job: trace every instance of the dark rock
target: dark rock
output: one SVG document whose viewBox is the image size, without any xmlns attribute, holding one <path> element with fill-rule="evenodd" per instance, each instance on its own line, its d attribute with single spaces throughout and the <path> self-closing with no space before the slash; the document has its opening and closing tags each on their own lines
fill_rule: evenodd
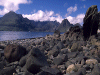
<svg viewBox="0 0 100 75">
<path fill-rule="evenodd" d="M 76 72 L 69 74 L 72 75 L 83 75 L 81 71 L 77 72 Z"/>
<path fill-rule="evenodd" d="M 81 63 L 81 61 L 86 57 L 81 54 L 80 54 L 78 55 L 77 56 L 75 59 L 80 65 Z"/>
<path fill-rule="evenodd" d="M 53 37 L 60 37 L 60 31 L 59 30 L 55 30 L 53 35 L 55 36 Z"/>
<path fill-rule="evenodd" d="M 40 71 L 40 67 L 42 67 L 48 65 L 47 60 L 44 54 L 40 52 L 41 51 L 37 48 L 33 48 L 29 53 L 27 57 L 26 64 L 26 69 L 30 72 L 34 74 L 38 73 Z"/>
<path fill-rule="evenodd" d="M 71 48 L 71 52 L 78 51 L 82 51 L 82 47 L 81 47 L 80 43 L 73 43 Z"/>
<path fill-rule="evenodd" d="M 23 74 L 26 75 L 33 75 L 33 74 L 27 71 Z"/>
<path fill-rule="evenodd" d="M 63 48 L 64 48 L 64 44 L 61 42 L 60 42 L 55 46 L 57 46 L 59 50 Z"/>
<path fill-rule="evenodd" d="M 87 74 L 86 73 L 86 69 L 85 68 L 81 68 L 77 71 L 80 72 L 82 72 L 83 75 Z"/>
<path fill-rule="evenodd" d="M 81 28 L 78 26 L 74 26 L 76 27 L 72 27 L 70 28 L 68 33 L 64 33 L 68 35 L 68 39 L 71 40 L 83 40 L 83 38 L 82 34 L 83 36 L 82 32 L 83 32 Z"/>
<path fill-rule="evenodd" d="M 71 32 L 80 32 L 80 27 L 78 26 L 74 26 L 76 27 L 72 27 L 68 30 Z"/>
<path fill-rule="evenodd" d="M 5 47 L 0 45 L 0 49 L 4 49 Z"/>
<path fill-rule="evenodd" d="M 19 62 L 17 61 L 14 62 L 6 64 L 6 67 L 11 67 L 12 66 L 16 68 L 19 64 Z"/>
<path fill-rule="evenodd" d="M 12 65 L 11 67 L 6 67 L 1 70 L 0 71 L 0 75 L 13 75 L 14 72 L 15 74 L 15 69 Z"/>
<path fill-rule="evenodd" d="M 64 54 L 68 53 L 68 49 L 67 48 L 63 48 L 63 50 L 62 48 L 60 53 Z"/>
<path fill-rule="evenodd" d="M 85 60 L 83 58 L 81 61 L 82 66 L 83 65 L 85 64 Z"/>
<path fill-rule="evenodd" d="M 4 50 L 4 55 L 8 62 L 11 62 L 19 60 L 20 58 L 26 54 L 26 49 L 23 47 L 19 45 L 10 44 L 7 46 L 6 47 Z"/>
<path fill-rule="evenodd" d="M 72 58 L 77 57 L 75 56 L 79 53 L 77 52 L 70 52 L 72 53 L 67 53 L 68 58 Z"/>
<path fill-rule="evenodd" d="M 81 67 L 78 71 L 78 72 L 71 73 L 70 75 L 85 75 L 86 73 L 86 69 L 82 68 Z"/>
<path fill-rule="evenodd" d="M 66 68 L 73 63 L 69 61 L 68 60 L 65 64 Z"/>
<path fill-rule="evenodd" d="M 0 62 L 0 70 L 4 68 L 5 65 L 4 62 Z"/>
<path fill-rule="evenodd" d="M 87 69 L 85 70 L 90 70 L 91 69 L 89 65 L 83 65 L 83 68 Z"/>
<path fill-rule="evenodd" d="M 40 69 L 46 73 L 43 75 L 62 75 L 62 74 L 59 70 L 54 68 L 50 68 L 49 66 L 45 66 Z"/>
<path fill-rule="evenodd" d="M 96 35 L 97 33 L 99 21 L 98 10 L 96 5 L 94 5 L 89 8 L 88 9 L 86 13 L 84 18 L 83 31 L 84 40 L 88 40 L 91 35 Z"/>
<path fill-rule="evenodd" d="M 55 65 L 61 65 L 63 63 L 63 59 L 61 58 L 54 58 L 53 62 L 54 62 Z"/>
<path fill-rule="evenodd" d="M 57 58 L 61 58 L 63 62 L 65 62 L 69 59 L 68 58 L 67 54 L 65 54 L 59 53 L 57 57 Z"/>
<path fill-rule="evenodd" d="M 48 55 L 53 55 L 55 57 L 59 54 L 59 50 L 55 49 L 53 50 L 48 51 Z"/>
<path fill-rule="evenodd" d="M 98 65 L 95 65 L 93 70 L 92 71 L 92 75 L 100 75 L 100 67 L 99 69 Z"/>
<path fill-rule="evenodd" d="M 27 55 L 26 55 L 22 57 L 19 62 L 19 64 L 22 68 L 26 63 L 26 61 Z"/>
</svg>

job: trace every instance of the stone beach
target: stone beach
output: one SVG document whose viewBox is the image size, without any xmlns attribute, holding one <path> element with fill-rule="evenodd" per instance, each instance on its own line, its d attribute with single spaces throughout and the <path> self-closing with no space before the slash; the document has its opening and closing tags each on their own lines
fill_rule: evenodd
<svg viewBox="0 0 100 75">
<path fill-rule="evenodd" d="M 93 33 L 93 31 L 97 31 L 98 30 L 93 30 L 95 24 L 93 24 L 93 25 L 88 32 L 89 33 L 85 35 L 86 31 L 86 23 L 84 23 L 83 27 L 84 27 L 83 29 L 78 26 L 72 27 L 70 28 L 68 32 L 64 32 L 66 33 L 60 35 L 60 33 L 59 31 L 55 31 L 53 35 L 48 35 L 44 37 L 28 39 L 17 40 L 7 41 L 0 41 L 0 75 L 100 75 L 100 33 Z M 97 6 L 92 6 L 91 9 L 95 9 L 93 8 Z M 89 32 L 93 29 L 92 34 Z M 90 24 L 92 24 L 93 23 L 87 23 Z M 96 21 L 94 20 L 96 23 L 97 19 Z M 88 29 L 90 27 L 89 25 Z M 89 34 L 91 34 L 92 35 L 88 35 Z M 90 9 L 89 11 L 91 11 Z M 94 12 L 93 14 L 95 14 Z M 86 15 L 85 17 L 87 17 Z"/>
</svg>

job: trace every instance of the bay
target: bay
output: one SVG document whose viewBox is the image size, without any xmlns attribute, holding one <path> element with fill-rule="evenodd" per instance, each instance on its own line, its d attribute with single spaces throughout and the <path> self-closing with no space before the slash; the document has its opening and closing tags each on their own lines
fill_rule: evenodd
<svg viewBox="0 0 100 75">
<path fill-rule="evenodd" d="M 21 39 L 34 38 L 40 37 L 44 37 L 49 34 L 52 35 L 53 35 L 53 32 L 31 32 L 17 31 L 0 31 L 0 41 L 12 40 Z"/>
</svg>

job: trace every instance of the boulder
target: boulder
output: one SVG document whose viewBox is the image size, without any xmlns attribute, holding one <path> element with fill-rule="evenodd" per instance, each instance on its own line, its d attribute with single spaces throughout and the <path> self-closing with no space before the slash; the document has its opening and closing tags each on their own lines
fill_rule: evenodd
<svg viewBox="0 0 100 75">
<path fill-rule="evenodd" d="M 63 59 L 61 58 L 54 58 L 53 62 L 54 62 L 55 65 L 61 65 L 63 63 Z"/>
<path fill-rule="evenodd" d="M 45 73 L 43 74 L 38 74 L 41 75 L 63 75 L 58 69 L 49 67 L 50 66 L 45 66 L 40 69 Z"/>
<path fill-rule="evenodd" d="M 41 51 L 37 48 L 33 48 L 29 53 L 26 60 L 26 69 L 33 74 L 35 74 L 39 72 L 41 67 L 46 66 L 48 66 L 47 60 L 44 54 L 40 52 Z"/>
<path fill-rule="evenodd" d="M 97 33 L 99 21 L 98 10 L 96 5 L 93 5 L 89 8 L 88 9 L 86 13 L 84 18 L 83 31 L 84 40 L 88 40 L 91 35 L 96 35 Z"/>
<path fill-rule="evenodd" d="M 92 75 L 100 75 L 100 67 L 97 66 L 99 65 L 94 65 L 94 69 L 92 71 Z"/>
<path fill-rule="evenodd" d="M 12 66 L 10 67 L 6 67 L 1 70 L 0 71 L 0 75 L 14 75 L 12 74 L 16 72 L 14 67 Z"/>
<path fill-rule="evenodd" d="M 87 59 L 86 62 L 86 64 L 98 64 L 98 61 L 95 59 Z"/>
<path fill-rule="evenodd" d="M 8 62 L 11 62 L 19 60 L 20 58 L 26 54 L 26 49 L 23 47 L 19 45 L 11 44 L 9 44 L 9 46 L 8 44 L 4 50 L 4 55 Z"/>
<path fill-rule="evenodd" d="M 22 68 L 26 63 L 26 61 L 27 55 L 23 56 L 19 61 L 19 64 Z"/>
<path fill-rule="evenodd" d="M 71 53 L 67 53 L 68 58 L 73 58 L 77 56 L 78 52 L 69 52 Z"/>
<path fill-rule="evenodd" d="M 66 70 L 66 73 L 71 73 L 72 71 L 76 72 L 77 70 L 77 69 L 74 64 L 71 64 L 71 66 L 70 64 Z"/>
</svg>

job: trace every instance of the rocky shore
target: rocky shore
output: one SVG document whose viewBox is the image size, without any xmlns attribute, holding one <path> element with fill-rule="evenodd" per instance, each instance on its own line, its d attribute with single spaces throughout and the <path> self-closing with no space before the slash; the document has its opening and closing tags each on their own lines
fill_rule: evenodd
<svg viewBox="0 0 100 75">
<path fill-rule="evenodd" d="M 27 39 L 19 40 L 5 41 L 1 41 L 0 44 L 0 75 L 100 75 L 100 33 L 97 33 L 98 25 L 97 25 L 97 29 L 93 29 L 95 24 L 94 23 L 97 22 L 95 23 L 98 24 L 98 20 L 93 20 L 96 18 L 92 18 L 92 21 L 86 21 L 90 16 L 94 17 L 95 15 L 95 13 L 91 14 L 94 9 L 95 10 L 97 7 L 95 6 L 93 6 L 88 9 L 87 13 L 91 11 L 91 12 L 87 18 L 87 14 L 84 19 L 86 19 L 84 23 L 83 26 L 83 28 L 78 27 L 80 26 L 71 27 L 68 32 L 64 32 L 66 33 L 60 35 L 60 33 L 59 31 L 55 31 L 53 35 L 48 35 L 44 37 L 39 38 Z M 87 32 L 85 31 L 89 28 L 90 28 L 90 32 L 89 29 Z M 92 24 L 92 27 L 88 25 Z M 93 9 L 92 10 L 88 10 L 91 9 Z M 84 34 L 87 33 L 89 34 Z"/>
</svg>

